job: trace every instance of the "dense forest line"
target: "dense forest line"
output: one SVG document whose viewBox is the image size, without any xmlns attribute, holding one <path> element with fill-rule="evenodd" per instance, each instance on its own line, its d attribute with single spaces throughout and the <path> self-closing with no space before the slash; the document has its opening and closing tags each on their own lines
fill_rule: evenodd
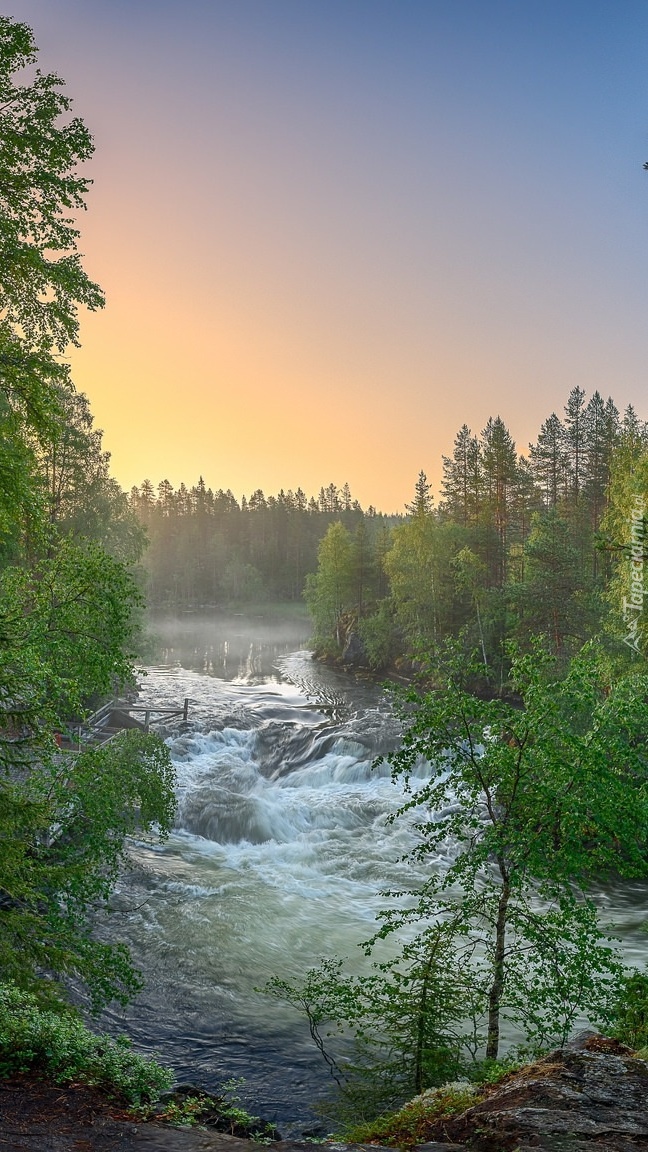
<svg viewBox="0 0 648 1152">
<path fill-rule="evenodd" d="M 260 490 L 238 502 L 230 491 L 211 491 L 201 479 L 195 487 L 174 489 L 166 479 L 155 490 L 148 480 L 130 492 L 129 506 L 147 532 L 148 604 L 178 610 L 238 601 L 297 600 L 304 594 L 314 619 L 317 648 L 323 656 L 341 655 L 352 632 L 361 642 L 354 655 L 377 669 L 419 646 L 437 645 L 462 631 L 481 652 L 484 665 L 502 667 L 506 641 L 544 634 L 555 654 L 574 651 L 609 621 L 616 576 L 618 606 L 623 598 L 622 559 L 629 551 L 629 486 L 637 482 L 648 444 L 646 425 L 629 406 L 622 417 L 614 402 L 576 387 L 569 393 L 562 420 L 554 412 L 544 421 L 527 455 L 520 454 L 502 418 L 491 418 L 479 437 L 465 424 L 457 434 L 451 454 L 443 459 L 443 492 L 437 508 L 424 472 L 420 473 L 406 516 L 386 516 L 360 506 L 346 485 L 340 490 L 332 483 L 309 500 L 301 489 L 266 497 Z"/>
<path fill-rule="evenodd" d="M 223 606 L 227 603 L 301 600 L 306 576 L 316 570 L 319 545 L 329 526 L 339 520 L 353 534 L 364 522 L 370 523 L 372 538 L 387 542 L 387 529 L 401 518 L 397 516 L 384 516 L 370 506 L 365 512 L 353 496 L 347 483 L 340 489 L 333 483 L 321 488 L 317 497 L 308 497 L 300 488 L 266 497 L 260 489 L 238 501 L 230 490 L 211 490 L 201 479 L 189 489 L 183 482 L 176 491 L 166 479 L 155 489 L 148 479 L 130 491 L 129 507 L 147 533 L 148 545 L 145 558 L 147 602 L 152 609 L 165 608 L 176 611 Z"/>
<path fill-rule="evenodd" d="M 381 599 L 367 594 L 364 573 L 372 564 L 354 565 L 354 544 L 341 527 L 331 528 L 321 546 L 317 573 L 307 580 L 306 595 L 314 617 L 318 642 L 323 651 L 335 652 L 353 627 L 363 641 L 369 663 L 382 667 L 396 654 L 420 648 L 435 649 L 448 637 L 463 635 L 468 648 L 479 649 L 485 671 L 503 681 L 508 641 L 516 640 L 526 646 L 534 636 L 542 636 L 552 654 L 563 657 L 577 651 L 590 638 L 604 632 L 620 649 L 629 626 L 627 605 L 632 585 L 633 544 L 632 509 L 636 509 L 646 487 L 647 429 L 630 407 L 621 418 L 612 400 L 605 402 L 597 392 L 587 401 L 584 391 L 575 387 L 568 397 L 563 421 L 552 412 L 526 456 L 519 455 L 508 429 L 499 417 L 489 420 L 480 437 L 473 436 L 465 424 L 457 435 L 451 456 L 445 457 L 442 501 L 435 509 L 424 473 L 420 474 L 408 519 L 391 530 L 390 546 L 381 559 L 389 584 L 389 594 Z"/>
</svg>

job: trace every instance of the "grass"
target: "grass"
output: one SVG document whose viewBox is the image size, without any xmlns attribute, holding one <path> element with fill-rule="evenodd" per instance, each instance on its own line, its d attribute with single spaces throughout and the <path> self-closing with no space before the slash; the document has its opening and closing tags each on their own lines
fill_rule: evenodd
<svg viewBox="0 0 648 1152">
<path fill-rule="evenodd" d="M 462 1082 L 431 1089 L 409 1101 L 397 1111 L 350 1129 L 343 1138 L 351 1143 L 379 1143 L 384 1145 L 406 1148 L 425 1143 L 434 1138 L 439 1122 L 460 1114 L 477 1102 L 480 1096 L 474 1085 Z"/>
</svg>

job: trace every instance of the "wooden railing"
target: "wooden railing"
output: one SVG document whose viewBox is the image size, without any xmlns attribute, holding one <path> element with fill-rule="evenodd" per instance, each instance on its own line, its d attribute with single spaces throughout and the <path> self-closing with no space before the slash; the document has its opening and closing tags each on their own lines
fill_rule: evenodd
<svg viewBox="0 0 648 1152">
<path fill-rule="evenodd" d="M 73 739 L 62 744 L 79 748 L 87 744 L 102 745 L 115 738 L 121 731 L 134 728 L 146 732 L 150 731 L 150 726 L 163 720 L 177 718 L 187 722 L 189 707 L 189 698 L 185 698 L 182 706 L 166 707 L 148 704 L 133 704 L 117 699 L 111 700 L 73 729 Z M 144 720 L 138 720 L 134 714 L 142 714 Z"/>
</svg>

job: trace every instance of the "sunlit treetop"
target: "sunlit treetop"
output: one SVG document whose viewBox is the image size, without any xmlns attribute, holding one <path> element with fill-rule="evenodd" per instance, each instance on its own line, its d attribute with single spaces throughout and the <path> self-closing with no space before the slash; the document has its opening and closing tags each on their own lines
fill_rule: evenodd
<svg viewBox="0 0 648 1152">
<path fill-rule="evenodd" d="M 38 53 L 30 27 L 0 15 L 0 338 L 10 330 L 26 339 L 34 347 L 63 350 L 71 342 L 78 343 L 78 305 L 94 309 L 103 306 L 103 292 L 84 272 L 77 249 L 79 232 L 74 215 L 85 206 L 85 196 L 91 181 L 78 173 L 78 166 L 93 154 L 93 140 L 82 120 L 68 116 L 72 101 L 60 91 L 64 82 L 55 74 L 43 74 L 33 67 Z"/>
</svg>

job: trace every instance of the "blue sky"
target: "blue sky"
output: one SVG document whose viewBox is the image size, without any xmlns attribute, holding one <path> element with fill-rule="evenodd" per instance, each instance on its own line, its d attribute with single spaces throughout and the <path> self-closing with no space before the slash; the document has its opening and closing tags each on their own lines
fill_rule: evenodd
<svg viewBox="0 0 648 1152">
<path fill-rule="evenodd" d="M 90 395 L 120 482 L 204 479 L 237 492 L 348 482 L 361 500 L 395 510 L 408 500 L 420 467 L 438 483 L 441 458 L 464 420 L 477 432 L 496 413 L 506 419 L 521 451 L 574 385 L 632 404 L 648 418 L 648 172 L 648 7 L 645 3 L 356 0 L 166 0 L 6 0 L 4 11 L 33 25 L 43 67 L 58 71 L 96 138 L 95 183 L 82 229 L 86 266 L 108 291 L 107 313 L 83 320 L 83 349 L 72 357 L 76 384 Z"/>
</svg>

